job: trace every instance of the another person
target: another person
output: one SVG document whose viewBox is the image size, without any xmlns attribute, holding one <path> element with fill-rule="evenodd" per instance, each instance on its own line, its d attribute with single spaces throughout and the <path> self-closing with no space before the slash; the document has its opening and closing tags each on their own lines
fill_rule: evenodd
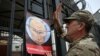
<svg viewBox="0 0 100 56">
<path fill-rule="evenodd" d="M 90 32 L 94 35 L 98 45 L 99 45 L 100 48 L 100 26 L 99 22 L 95 22 Z M 100 21 L 99 19 L 98 21 Z"/>
</svg>

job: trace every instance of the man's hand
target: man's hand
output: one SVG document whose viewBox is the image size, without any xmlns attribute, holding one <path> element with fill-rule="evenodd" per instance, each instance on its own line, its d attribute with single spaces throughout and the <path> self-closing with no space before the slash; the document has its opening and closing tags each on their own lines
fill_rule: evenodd
<svg viewBox="0 0 100 56">
<path fill-rule="evenodd" d="M 52 53 L 50 52 L 46 52 L 46 56 L 52 56 Z"/>
<path fill-rule="evenodd" d="M 61 2 L 56 8 L 56 9 L 53 15 L 54 21 L 54 26 L 56 30 L 60 33 L 64 32 L 62 30 L 62 29 L 61 25 L 62 27 L 60 19 L 61 17 L 61 12 L 62 8 L 61 4 L 62 6 Z"/>
</svg>

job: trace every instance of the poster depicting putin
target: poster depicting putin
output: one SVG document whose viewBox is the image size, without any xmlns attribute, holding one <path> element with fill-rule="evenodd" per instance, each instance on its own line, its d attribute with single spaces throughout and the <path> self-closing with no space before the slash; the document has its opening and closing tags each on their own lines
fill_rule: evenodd
<svg viewBox="0 0 100 56">
<path fill-rule="evenodd" d="M 29 13 L 27 13 L 27 16 L 25 25 L 25 29 L 26 35 L 25 33 L 26 37 L 26 49 L 29 54 L 39 54 L 44 55 L 48 52 L 51 52 L 52 50 L 51 46 L 52 48 L 51 43 L 51 30 L 49 25 L 47 21 L 40 18 L 32 15 Z"/>
</svg>

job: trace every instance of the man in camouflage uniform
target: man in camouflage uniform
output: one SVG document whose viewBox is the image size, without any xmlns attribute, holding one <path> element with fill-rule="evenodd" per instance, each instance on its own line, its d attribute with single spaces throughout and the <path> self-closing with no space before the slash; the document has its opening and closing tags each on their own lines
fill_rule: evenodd
<svg viewBox="0 0 100 56">
<path fill-rule="evenodd" d="M 94 19 L 93 16 L 89 11 L 85 10 L 80 10 L 75 12 L 69 17 L 64 19 L 64 21 L 67 25 L 67 34 L 63 35 L 65 40 L 69 41 L 70 43 L 70 47 L 68 52 L 66 56 L 100 56 L 100 50 L 95 40 L 94 40 L 92 35 L 89 35 L 89 32 L 91 28 L 93 23 L 94 23 Z"/>
</svg>

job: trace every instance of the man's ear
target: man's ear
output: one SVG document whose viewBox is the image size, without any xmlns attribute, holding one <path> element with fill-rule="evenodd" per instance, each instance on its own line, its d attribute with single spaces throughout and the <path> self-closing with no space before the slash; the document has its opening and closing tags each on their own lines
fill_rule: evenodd
<svg viewBox="0 0 100 56">
<path fill-rule="evenodd" d="M 83 22 L 81 22 L 79 28 L 79 30 L 81 30 L 85 27 L 85 23 Z"/>
</svg>

